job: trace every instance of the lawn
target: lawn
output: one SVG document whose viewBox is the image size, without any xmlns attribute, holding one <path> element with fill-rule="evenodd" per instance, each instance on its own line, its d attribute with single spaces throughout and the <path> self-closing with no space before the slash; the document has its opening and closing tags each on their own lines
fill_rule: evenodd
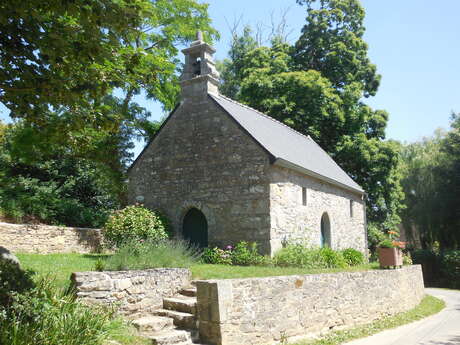
<svg viewBox="0 0 460 345">
<path fill-rule="evenodd" d="M 37 254 L 25 254 L 18 253 L 17 256 L 25 269 L 29 269 L 40 275 L 48 275 L 52 276 L 59 287 L 67 287 L 70 280 L 71 272 L 88 271 L 94 270 L 95 264 L 98 259 L 104 259 L 108 255 L 92 254 L 49 254 L 45 255 Z M 377 264 L 373 263 L 344 269 L 311 269 L 276 267 L 250 266 L 236 266 L 197 264 L 191 267 L 193 279 L 224 279 L 237 278 L 260 277 L 288 275 L 295 275 L 325 273 L 331 273 L 345 271 L 352 272 L 378 268 Z"/>
</svg>

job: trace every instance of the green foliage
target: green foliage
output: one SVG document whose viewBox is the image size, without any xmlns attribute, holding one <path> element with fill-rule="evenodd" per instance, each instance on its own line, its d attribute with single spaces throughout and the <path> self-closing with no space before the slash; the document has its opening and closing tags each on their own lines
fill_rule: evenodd
<svg viewBox="0 0 460 345">
<path fill-rule="evenodd" d="M 395 246 L 393 241 L 387 238 L 383 240 L 378 244 L 378 247 L 383 248 L 393 248 L 397 247 Z"/>
<path fill-rule="evenodd" d="M 97 101 L 117 87 L 124 91 L 127 101 L 144 89 L 149 96 L 163 103 L 166 108 L 171 108 L 178 90 L 176 85 L 177 50 L 176 46 L 194 38 L 197 29 L 205 32 L 207 39 L 216 37 L 216 31 L 210 27 L 210 20 L 207 14 L 207 4 L 201 4 L 194 0 L 163 0 L 155 1 L 143 0 L 127 1 L 105 0 L 90 2 L 80 0 L 69 2 L 45 2 L 37 0 L 14 1 L 8 0 L 0 2 L 0 44 L 2 51 L 0 66 L 2 73 L 0 80 L 0 101 L 10 109 L 12 117 L 21 117 L 38 124 L 49 108 L 58 109 L 62 107 L 69 109 L 81 118 L 98 117 L 103 106 Z"/>
<path fill-rule="evenodd" d="M 105 260 L 101 258 L 97 259 L 94 265 L 94 270 L 97 271 L 101 272 L 105 270 L 106 264 Z"/>
<path fill-rule="evenodd" d="M 0 344 L 28 345 L 32 344 L 41 345 L 100 345 L 108 338 L 108 333 L 112 312 L 101 308 L 86 306 L 75 300 L 75 296 L 58 292 L 53 286 L 53 281 L 42 279 L 35 288 L 22 294 L 15 294 L 11 305 L 7 308 L 0 311 Z"/>
<path fill-rule="evenodd" d="M 210 264 L 215 264 L 232 265 L 243 266 L 266 265 L 270 263 L 269 258 L 263 256 L 258 253 L 257 244 L 256 242 L 249 243 L 244 241 L 236 243 L 235 247 L 227 246 L 224 250 L 217 247 L 205 249 L 201 258 L 202 262 Z"/>
<path fill-rule="evenodd" d="M 451 129 L 446 133 L 438 130 L 432 138 L 426 138 L 419 142 L 403 146 L 402 150 L 403 162 L 401 168 L 404 176 L 403 186 L 406 197 L 405 202 L 407 207 L 402 214 L 403 225 L 410 239 L 421 243 L 423 248 L 433 248 L 435 243 L 439 243 L 441 251 L 460 248 L 460 223 L 458 215 L 460 214 L 460 178 L 458 172 L 460 168 L 460 116 L 454 114 L 452 118 Z"/>
<path fill-rule="evenodd" d="M 187 243 L 179 241 L 163 241 L 159 242 L 155 241 L 136 242 L 126 242 L 111 256 L 105 262 L 104 270 L 137 270 L 153 268 L 170 267 L 181 267 L 188 268 L 198 261 L 200 255 L 196 249 L 189 246 Z"/>
<path fill-rule="evenodd" d="M 120 247 L 124 244 L 129 242 L 150 241 L 154 243 L 158 243 L 168 238 L 169 224 L 166 218 L 159 211 L 151 211 L 141 206 L 133 205 L 120 210 L 113 212 L 104 226 L 103 231 L 104 242 L 110 247 Z"/>
<path fill-rule="evenodd" d="M 227 249 L 228 250 L 221 249 L 217 247 L 213 247 L 215 248 L 205 248 L 201 257 L 201 261 L 204 263 L 210 264 L 227 265 L 231 265 L 232 263 L 231 251 Z"/>
<path fill-rule="evenodd" d="M 324 247 L 319 250 L 320 261 L 325 267 L 326 268 L 345 268 L 348 266 L 346 261 L 343 256 L 342 252 L 333 250 L 329 247 Z"/>
<path fill-rule="evenodd" d="M 403 265 L 413 265 L 413 262 L 410 252 L 407 252 L 403 253 Z"/>
<path fill-rule="evenodd" d="M 31 271 L 25 271 L 17 264 L 9 260 L 0 259 L 0 308 L 6 308 L 12 304 L 13 297 L 17 293 L 23 293 L 29 290 L 34 287 L 34 284 L 31 277 L 32 275 Z"/>
<path fill-rule="evenodd" d="M 6 130 L 3 142 L 0 142 L 0 207 L 4 215 L 18 222 L 37 221 L 53 224 L 62 224 L 70 226 L 95 227 L 101 226 L 105 221 L 109 211 L 117 206 L 117 192 L 112 185 L 112 180 L 101 166 L 87 159 L 81 158 L 68 154 L 64 147 L 53 154 L 43 155 L 39 149 L 33 145 L 33 151 L 29 152 L 25 149 L 26 143 L 35 143 L 34 138 L 35 131 L 29 126 L 21 123 L 10 127 Z"/>
<path fill-rule="evenodd" d="M 446 281 L 449 286 L 456 289 L 460 288 L 460 250 L 456 250 L 454 251 L 448 251 L 444 253 L 441 258 L 441 270 L 442 278 Z"/>
<path fill-rule="evenodd" d="M 353 249 L 346 250 L 347 254 L 347 257 L 344 256 L 344 251 L 336 251 L 328 247 L 320 248 L 309 248 L 299 244 L 290 244 L 275 253 L 273 261 L 276 266 L 287 267 L 298 267 L 315 269 L 322 268 L 328 269 L 329 268 L 345 268 L 349 266 L 348 262 L 359 262 L 359 255 L 360 253 L 362 258 L 362 253 L 355 251 L 359 254 L 355 253 Z M 359 265 L 360 263 L 355 264 Z"/>
<path fill-rule="evenodd" d="M 232 265 L 249 266 L 258 265 L 266 263 L 266 261 L 264 257 L 258 253 L 257 244 L 256 242 L 249 243 L 244 241 L 240 241 L 242 242 L 237 243 L 231 252 Z"/>
<path fill-rule="evenodd" d="M 382 230 L 393 227 L 400 222 L 399 215 L 402 205 L 403 193 L 400 185 L 401 173 L 398 168 L 400 161 L 398 143 L 384 140 L 388 114 L 382 110 L 374 110 L 362 102 L 363 97 L 374 96 L 378 88 L 380 77 L 367 55 L 367 44 L 363 41 L 364 25 L 364 11 L 358 0 L 345 1 L 331 0 L 322 1 L 298 0 L 298 4 L 306 4 L 307 10 L 306 23 L 299 38 L 293 47 L 279 40 L 273 40 L 271 47 L 257 46 L 247 27 L 241 36 L 234 35 L 229 59 L 220 64 L 222 79 L 221 92 L 273 117 L 303 134 L 311 136 L 368 193 L 367 219 Z"/>
<path fill-rule="evenodd" d="M 348 248 L 344 250 L 343 249 L 342 254 L 344 259 L 348 266 L 356 266 L 364 264 L 365 260 L 364 255 L 363 253 L 355 249 L 351 248 Z"/>
</svg>

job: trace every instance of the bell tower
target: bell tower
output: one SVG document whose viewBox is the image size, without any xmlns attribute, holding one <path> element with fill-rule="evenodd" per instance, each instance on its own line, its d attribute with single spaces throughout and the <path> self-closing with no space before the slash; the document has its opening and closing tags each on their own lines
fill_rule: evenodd
<svg viewBox="0 0 460 345">
<path fill-rule="evenodd" d="M 203 41 L 203 36 L 201 31 L 197 31 L 196 41 L 192 42 L 191 46 L 181 51 L 185 56 L 185 64 L 180 83 L 181 87 L 181 99 L 184 101 L 197 99 L 201 99 L 209 93 L 218 94 L 219 74 L 213 60 L 214 48 Z"/>
</svg>

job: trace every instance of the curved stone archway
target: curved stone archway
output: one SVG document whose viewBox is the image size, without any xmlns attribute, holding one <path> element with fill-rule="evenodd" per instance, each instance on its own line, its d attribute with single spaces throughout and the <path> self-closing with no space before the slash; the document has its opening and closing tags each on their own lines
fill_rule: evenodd
<svg viewBox="0 0 460 345">
<path fill-rule="evenodd" d="M 183 219 L 182 224 L 182 237 L 193 245 L 200 248 L 204 248 L 208 246 L 208 224 L 207 220 L 205 216 L 201 211 L 193 207 L 188 210 Z"/>
</svg>

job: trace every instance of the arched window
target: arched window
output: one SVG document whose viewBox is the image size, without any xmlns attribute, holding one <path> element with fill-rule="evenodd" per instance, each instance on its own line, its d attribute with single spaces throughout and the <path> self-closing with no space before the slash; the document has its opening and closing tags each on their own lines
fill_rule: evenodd
<svg viewBox="0 0 460 345">
<path fill-rule="evenodd" d="M 184 239 L 188 241 L 192 244 L 200 248 L 204 248 L 208 246 L 208 226 L 206 218 L 202 212 L 196 208 L 191 208 L 184 217 L 183 222 L 183 226 L 182 230 Z"/>
<path fill-rule="evenodd" d="M 326 212 L 322 214 L 321 221 L 321 227 L 320 242 L 320 246 L 323 247 L 331 247 L 331 237 L 330 222 L 328 214 Z"/>
</svg>

